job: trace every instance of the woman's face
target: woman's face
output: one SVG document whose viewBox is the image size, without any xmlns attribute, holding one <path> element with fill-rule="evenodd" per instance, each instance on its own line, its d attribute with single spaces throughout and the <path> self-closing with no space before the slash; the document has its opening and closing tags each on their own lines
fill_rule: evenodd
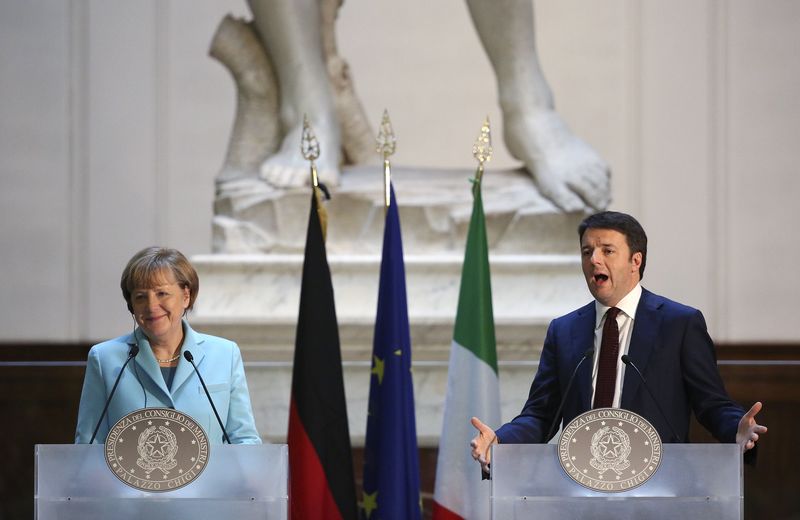
<svg viewBox="0 0 800 520">
<path fill-rule="evenodd" d="M 166 271 L 153 281 L 153 286 L 146 288 L 135 288 L 131 294 L 131 301 L 136 322 L 148 338 L 151 343 L 172 343 L 181 339 L 182 333 L 181 319 L 185 310 L 189 306 L 190 296 L 189 289 L 180 287 L 171 272 Z"/>
</svg>

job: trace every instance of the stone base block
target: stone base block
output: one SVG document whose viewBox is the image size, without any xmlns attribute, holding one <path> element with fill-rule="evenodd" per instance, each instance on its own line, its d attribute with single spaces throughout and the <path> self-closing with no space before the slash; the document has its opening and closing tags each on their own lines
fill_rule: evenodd
<svg viewBox="0 0 800 520">
<path fill-rule="evenodd" d="M 201 291 L 190 320 L 197 330 L 233 339 L 242 347 L 257 421 L 262 435 L 271 440 L 282 441 L 286 434 L 294 346 L 299 299 L 302 255 L 203 255 L 192 258 L 201 280 Z M 490 257 L 493 291 L 493 302 L 500 369 L 503 418 L 514 417 L 521 408 L 533 377 L 547 326 L 551 319 L 590 301 L 580 270 L 578 255 L 513 255 L 497 254 Z M 440 433 L 449 358 L 463 259 L 460 254 L 406 255 L 405 263 L 414 366 L 417 424 L 420 445 L 435 446 Z M 351 433 L 355 444 L 362 445 L 365 430 L 373 333 L 377 299 L 380 256 L 374 255 L 333 255 L 329 259 L 336 301 Z"/>
</svg>

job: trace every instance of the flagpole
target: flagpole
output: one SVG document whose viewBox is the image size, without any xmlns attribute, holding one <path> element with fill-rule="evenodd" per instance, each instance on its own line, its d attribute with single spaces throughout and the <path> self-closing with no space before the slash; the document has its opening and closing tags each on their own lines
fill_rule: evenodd
<svg viewBox="0 0 800 520">
<path fill-rule="evenodd" d="M 389 157 L 396 151 L 396 139 L 388 112 L 385 108 L 382 118 L 378 134 L 376 138 L 376 151 L 383 156 L 384 170 L 384 211 L 386 212 L 390 206 L 391 168 Z"/>
<path fill-rule="evenodd" d="M 299 309 L 295 344 L 287 440 L 289 452 L 290 477 L 289 482 L 289 517 L 317 520 L 332 518 L 355 519 L 358 514 L 342 367 L 340 343 L 330 271 L 325 244 L 327 218 L 321 195 L 326 187 L 319 182 L 315 160 L 320 156 L 320 146 L 307 117 L 304 116 L 300 147 L 303 157 L 310 162 L 310 176 L 312 191 L 301 282 Z"/>
<path fill-rule="evenodd" d="M 466 447 L 476 433 L 466 418 L 485 416 L 488 424 L 500 424 L 500 401 L 496 343 L 492 304 L 491 275 L 485 217 L 481 194 L 481 184 L 486 162 L 490 159 L 492 151 L 488 116 L 481 128 L 480 134 L 473 147 L 473 154 L 478 163 L 477 171 L 472 181 L 473 206 L 467 236 L 456 315 L 448 365 L 447 386 L 437 464 L 432 514 L 433 520 L 486 519 L 491 517 L 490 495 L 492 488 L 481 482 L 479 472 Z"/>
</svg>

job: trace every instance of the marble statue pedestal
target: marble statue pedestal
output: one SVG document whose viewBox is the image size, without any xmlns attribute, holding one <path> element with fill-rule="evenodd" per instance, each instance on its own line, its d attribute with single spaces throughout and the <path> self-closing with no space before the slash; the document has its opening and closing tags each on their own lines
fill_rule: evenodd
<svg viewBox="0 0 800 520">
<path fill-rule="evenodd" d="M 310 189 L 239 199 L 218 200 L 218 217 L 215 222 L 215 245 L 248 253 L 220 253 L 192 257 L 201 279 L 201 291 L 190 320 L 198 330 L 235 340 L 242 349 L 259 432 L 268 440 L 285 440 L 305 234 L 308 219 Z M 486 172 L 483 192 L 490 248 L 493 296 L 504 418 L 514 417 L 525 401 L 549 320 L 588 302 L 590 298 L 580 271 L 576 227 L 583 215 L 559 213 L 549 202 L 541 198 L 527 175 L 516 171 Z M 438 444 L 449 357 L 468 224 L 472 205 L 468 171 L 430 171 L 394 168 L 393 181 L 401 215 L 413 356 L 418 438 L 421 446 Z M 328 258 L 332 275 L 340 333 L 351 436 L 356 445 L 363 444 L 383 227 L 382 172 L 376 167 L 348 170 L 329 203 Z M 246 236 L 253 229 L 259 229 L 259 236 Z M 253 253 L 253 246 L 269 248 Z M 229 210 L 228 215 L 219 215 L 220 208 Z"/>
</svg>

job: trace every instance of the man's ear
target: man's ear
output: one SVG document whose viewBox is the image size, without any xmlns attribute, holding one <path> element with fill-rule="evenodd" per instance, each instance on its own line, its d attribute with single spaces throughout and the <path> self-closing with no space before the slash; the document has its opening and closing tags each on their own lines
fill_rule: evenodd
<svg viewBox="0 0 800 520">
<path fill-rule="evenodd" d="M 632 270 L 639 271 L 642 262 L 643 254 L 640 252 L 636 252 L 631 256 L 632 266 Z"/>
</svg>

